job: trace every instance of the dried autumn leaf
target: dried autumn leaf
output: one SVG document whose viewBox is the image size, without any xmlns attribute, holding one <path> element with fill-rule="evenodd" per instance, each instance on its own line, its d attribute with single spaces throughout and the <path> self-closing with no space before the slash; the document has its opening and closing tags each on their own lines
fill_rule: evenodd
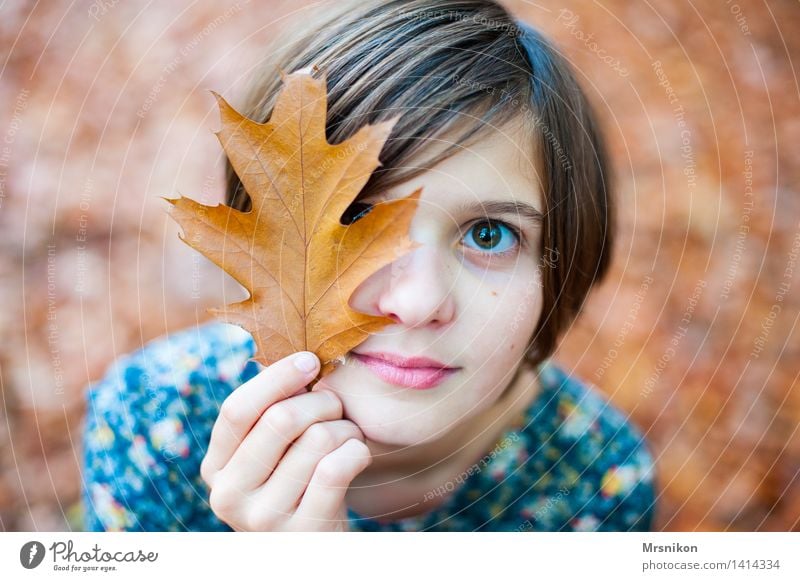
<svg viewBox="0 0 800 581">
<path fill-rule="evenodd" d="M 252 201 L 252 209 L 245 213 L 225 205 L 207 206 L 185 197 L 169 200 L 168 212 L 185 231 L 181 239 L 223 269 L 251 293 L 247 300 L 209 311 L 223 321 L 244 327 L 254 338 L 257 348 L 254 359 L 266 366 L 294 352 L 304 350 L 315 352 L 323 365 L 317 380 L 334 370 L 336 360 L 393 320 L 357 312 L 347 304 L 356 287 L 373 273 L 418 245 L 406 236 L 422 190 L 407 197 L 375 205 L 367 214 L 346 227 L 339 220 L 380 163 L 378 156 L 397 119 L 365 126 L 345 142 L 332 146 L 326 139 L 327 94 L 325 77 L 316 80 L 305 70 L 288 75 L 281 70 L 283 85 L 268 123 L 261 124 L 243 117 L 213 90 L 220 108 L 221 128 L 216 134 Z"/>
</svg>

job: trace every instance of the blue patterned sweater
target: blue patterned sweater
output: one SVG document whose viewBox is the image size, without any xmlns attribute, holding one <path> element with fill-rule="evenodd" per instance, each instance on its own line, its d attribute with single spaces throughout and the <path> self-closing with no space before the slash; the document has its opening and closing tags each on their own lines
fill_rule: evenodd
<svg viewBox="0 0 800 581">
<path fill-rule="evenodd" d="M 236 326 L 213 321 L 152 341 L 139 350 L 116 359 L 102 378 L 86 390 L 87 412 L 82 434 L 83 473 L 82 504 L 85 531 L 228 531 L 233 530 L 213 513 L 208 504 L 209 491 L 199 472 L 222 401 L 236 388 L 259 372 L 257 363 L 250 360 L 256 347 L 250 334 Z M 655 500 L 653 458 L 640 432 L 592 386 L 568 375 L 550 359 L 541 365 L 541 392 L 481 460 L 454 481 L 446 483 L 429 495 L 452 493 L 445 502 L 427 513 L 386 523 L 363 518 L 350 509 L 348 514 L 352 531 L 642 531 L 651 529 Z"/>
</svg>

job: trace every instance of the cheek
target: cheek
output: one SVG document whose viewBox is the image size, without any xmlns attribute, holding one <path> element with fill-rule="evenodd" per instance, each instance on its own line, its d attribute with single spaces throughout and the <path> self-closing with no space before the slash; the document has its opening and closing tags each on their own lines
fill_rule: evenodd
<svg viewBox="0 0 800 581">
<path fill-rule="evenodd" d="M 528 348 L 542 311 L 542 290 L 539 278 L 531 276 L 525 284 L 508 285 L 503 288 L 490 288 L 487 292 L 487 305 L 484 311 L 488 315 L 476 324 L 482 329 L 480 347 L 484 357 L 500 357 L 503 365 L 507 365 L 509 359 L 517 359 L 513 363 L 518 362 L 519 358 Z"/>
</svg>

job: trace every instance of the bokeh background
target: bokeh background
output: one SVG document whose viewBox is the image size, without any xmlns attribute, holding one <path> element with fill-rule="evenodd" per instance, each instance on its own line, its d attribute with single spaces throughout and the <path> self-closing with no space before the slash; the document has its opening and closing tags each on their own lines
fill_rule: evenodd
<svg viewBox="0 0 800 581">
<path fill-rule="evenodd" d="M 795 0 L 641 1 L 506 1 L 513 13 L 547 32 L 575 65 L 609 132 L 618 179 L 622 222 L 615 270 L 562 343 L 554 359 L 607 394 L 646 434 L 658 459 L 658 530 L 800 530 L 800 359 L 798 253 L 800 249 L 800 163 L 800 93 L 795 65 L 800 55 L 800 6 Z M 236 105 L 249 73 L 292 12 L 318 5 L 308 2 L 220 0 L 185 3 L 98 0 L 70 2 L 0 2 L 0 230 L 0 530 L 80 530 L 80 443 L 84 390 L 116 358 L 153 338 L 206 320 L 205 307 L 218 304 L 230 281 L 181 242 L 159 196 L 187 195 L 211 204 L 222 199 L 223 153 L 212 131 L 219 127 L 213 88 Z"/>
</svg>

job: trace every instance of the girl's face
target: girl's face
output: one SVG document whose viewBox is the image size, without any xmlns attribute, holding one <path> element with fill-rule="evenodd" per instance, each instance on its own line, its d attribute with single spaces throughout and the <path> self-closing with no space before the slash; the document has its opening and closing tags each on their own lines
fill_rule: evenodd
<svg viewBox="0 0 800 581">
<path fill-rule="evenodd" d="M 423 190 L 408 236 L 421 245 L 370 276 L 356 290 L 348 303 L 354 310 L 373 315 L 390 317 L 396 322 L 371 335 L 347 355 L 345 363 L 321 381 L 341 397 L 346 417 L 358 425 L 368 439 L 388 445 L 413 446 L 437 439 L 458 424 L 491 406 L 512 380 L 541 314 L 542 292 L 540 281 L 541 223 L 535 216 L 544 208 L 530 152 L 531 134 L 520 123 L 502 130 L 498 129 L 474 146 L 466 148 L 414 179 L 364 200 L 373 204 L 408 195 L 421 186 Z M 422 390 L 398 385 L 374 369 L 377 364 L 360 354 L 377 352 L 404 357 L 427 357 L 455 369 L 436 385 Z M 383 368 L 391 375 L 412 375 L 392 368 Z M 416 377 L 427 379 L 431 370 L 421 370 Z"/>
</svg>

